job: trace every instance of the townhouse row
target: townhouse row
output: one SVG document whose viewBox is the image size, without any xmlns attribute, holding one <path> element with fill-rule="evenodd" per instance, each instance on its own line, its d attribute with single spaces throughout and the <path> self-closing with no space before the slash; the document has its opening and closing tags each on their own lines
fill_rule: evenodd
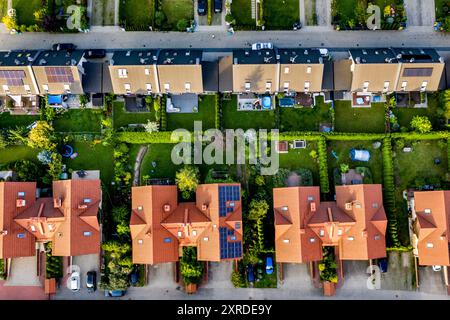
<svg viewBox="0 0 450 320">
<path fill-rule="evenodd" d="M 383 48 L 351 49 L 346 52 L 338 52 L 334 60 L 327 49 L 299 48 L 258 49 L 239 49 L 221 52 L 191 49 L 162 50 L 144 49 L 119 50 L 108 52 L 104 59 L 89 59 L 83 50 L 65 51 L 39 51 L 27 50 L 0 52 L 0 96 L 11 96 L 32 97 L 38 95 L 68 95 L 113 93 L 119 95 L 182 94 L 190 93 L 201 94 L 220 92 L 229 92 L 239 94 L 253 93 L 259 95 L 282 93 L 286 94 L 332 92 L 338 97 L 347 92 L 357 92 L 369 94 L 377 94 L 397 92 L 418 92 L 435 91 L 446 87 L 444 59 L 433 49 L 407 48 Z"/>
<path fill-rule="evenodd" d="M 198 260 L 216 262 L 241 259 L 243 255 L 244 226 L 242 219 L 241 185 L 236 183 L 199 184 L 194 202 L 178 202 L 178 188 L 174 185 L 158 185 L 133 187 L 130 226 L 132 242 L 132 263 L 153 265 L 177 262 L 182 254 L 182 248 L 186 246 L 197 246 Z M 385 257 L 387 220 L 382 197 L 382 186 L 378 184 L 336 186 L 336 196 L 334 201 L 320 201 L 320 187 L 297 187 L 275 188 L 273 192 L 273 205 L 275 232 L 275 254 L 277 263 L 307 263 L 320 261 L 323 257 L 322 248 L 326 246 L 334 248 L 338 262 L 344 260 L 369 260 Z M 52 255 L 69 257 L 100 253 L 100 224 L 97 217 L 101 204 L 101 184 L 99 179 L 73 179 L 53 182 L 52 195 L 48 197 L 40 197 L 35 182 L 0 182 L 0 258 L 8 260 L 15 258 L 33 256 L 42 251 L 42 243 L 52 242 Z M 420 265 L 433 265 L 450 266 L 449 244 L 450 218 L 450 191 L 422 191 L 411 194 L 414 235 L 412 243 Z"/>
</svg>

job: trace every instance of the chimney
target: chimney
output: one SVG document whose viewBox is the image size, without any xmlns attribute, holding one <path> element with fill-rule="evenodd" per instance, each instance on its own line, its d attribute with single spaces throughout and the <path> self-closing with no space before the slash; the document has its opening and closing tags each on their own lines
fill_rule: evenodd
<svg viewBox="0 0 450 320">
<path fill-rule="evenodd" d="M 163 208 L 164 212 L 168 212 L 172 209 L 171 208 L 170 204 L 165 204 Z"/>
<path fill-rule="evenodd" d="M 62 200 L 59 196 L 58 198 L 55 198 L 54 201 L 54 208 L 60 208 L 62 204 Z"/>
</svg>

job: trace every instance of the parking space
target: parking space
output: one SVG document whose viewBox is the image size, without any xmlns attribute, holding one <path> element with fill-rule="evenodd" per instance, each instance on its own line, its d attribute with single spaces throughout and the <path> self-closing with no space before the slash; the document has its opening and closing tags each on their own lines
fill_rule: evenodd
<svg viewBox="0 0 450 320">
<path fill-rule="evenodd" d="M 219 263 L 213 262 L 209 263 L 208 276 L 208 282 L 201 287 L 205 288 L 233 288 L 231 281 L 231 276 L 233 271 L 234 265 L 234 261 L 224 261 Z"/>
<path fill-rule="evenodd" d="M 177 288 L 178 284 L 174 281 L 175 267 L 175 263 L 165 263 L 152 266 L 148 266 L 149 270 L 148 275 L 148 287 L 153 288 L 165 288 L 170 289 Z"/>
<path fill-rule="evenodd" d="M 41 287 L 41 284 L 37 275 L 37 256 L 29 257 L 13 258 L 11 262 L 10 273 L 7 280 L 4 285 L 7 286 L 32 286 Z"/>
<path fill-rule="evenodd" d="M 440 271 L 434 271 L 431 266 L 424 266 L 418 268 L 419 274 L 419 290 L 420 292 L 436 294 L 441 294 L 446 295 L 447 291 L 444 280 L 444 268 Z"/>
<path fill-rule="evenodd" d="M 388 266 L 387 272 L 382 274 L 381 289 L 388 290 L 415 290 L 415 273 L 414 260 L 413 256 L 411 252 L 388 252 L 389 261 Z"/>
<path fill-rule="evenodd" d="M 310 273 L 307 264 L 301 264 L 287 263 L 283 265 L 283 280 L 280 279 L 278 282 L 278 288 L 286 290 L 301 290 L 307 292 L 313 292 L 315 293 L 320 291 L 320 289 L 315 288 L 311 279 Z"/>
</svg>

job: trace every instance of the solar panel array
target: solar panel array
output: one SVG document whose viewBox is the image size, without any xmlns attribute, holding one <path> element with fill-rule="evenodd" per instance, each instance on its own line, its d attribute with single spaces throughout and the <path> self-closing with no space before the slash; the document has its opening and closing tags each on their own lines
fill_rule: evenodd
<svg viewBox="0 0 450 320">
<path fill-rule="evenodd" d="M 240 201 L 240 186 L 220 186 L 219 189 L 219 216 L 222 217 L 228 216 L 226 215 L 234 211 L 234 207 L 232 206 L 227 207 L 227 202 L 232 201 Z"/>
<path fill-rule="evenodd" d="M 238 258 L 242 257 L 242 243 L 241 241 L 233 242 L 228 242 L 229 236 L 234 236 L 234 230 L 226 228 L 227 227 L 221 227 L 219 231 L 220 231 L 220 253 L 221 259 L 229 259 Z"/>
<path fill-rule="evenodd" d="M 23 79 L 27 77 L 26 76 L 25 71 L 21 70 L 11 70 L 13 71 L 5 70 L 0 70 L 0 78 L 4 80 L 6 80 L 8 86 L 23 86 L 24 84 Z"/>
<path fill-rule="evenodd" d="M 45 70 L 47 77 L 48 82 L 51 83 L 75 83 L 71 68 L 69 67 L 46 67 Z"/>
</svg>

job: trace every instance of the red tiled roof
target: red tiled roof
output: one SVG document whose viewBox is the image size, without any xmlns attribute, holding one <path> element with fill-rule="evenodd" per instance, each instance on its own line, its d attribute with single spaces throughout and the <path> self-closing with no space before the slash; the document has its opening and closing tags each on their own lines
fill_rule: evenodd
<svg viewBox="0 0 450 320">
<path fill-rule="evenodd" d="M 242 224 L 242 214 L 240 200 L 235 204 L 234 211 L 225 217 L 219 217 L 219 186 L 232 185 L 240 186 L 238 184 L 209 184 L 198 186 L 196 193 L 196 203 L 178 203 L 177 197 L 178 191 L 176 186 L 153 186 L 133 187 L 132 192 L 132 212 L 130 222 L 133 250 L 133 262 L 141 264 L 154 264 L 179 261 L 179 246 L 188 245 L 198 246 L 198 259 L 204 261 L 221 261 L 220 250 L 219 228 L 226 227 L 235 230 L 236 241 L 242 241 L 242 228 L 235 229 L 236 222 Z"/>
<path fill-rule="evenodd" d="M 386 256 L 385 247 L 385 236 L 387 220 L 382 203 L 381 185 L 351 185 L 349 186 L 336 186 L 336 202 L 320 202 L 320 187 L 300 187 L 278 188 L 274 189 L 275 232 L 277 260 L 281 262 L 290 262 L 299 263 L 322 260 L 322 246 L 337 245 L 340 251 L 339 255 L 342 260 L 361 260 L 372 259 Z"/>
<path fill-rule="evenodd" d="M 3 230 L 9 231 L 6 236 L 0 236 L 2 244 L 2 257 L 16 257 L 31 256 L 35 254 L 35 241 L 53 241 L 53 256 L 73 256 L 98 253 L 100 249 L 100 231 L 97 215 L 101 199 L 100 180 L 66 180 L 53 182 L 53 198 L 35 198 L 36 192 L 36 183 L 12 182 L 0 183 L 0 204 L 3 208 L 0 212 L 0 219 L 3 225 Z M 17 208 L 19 204 L 25 206 Z"/>
<path fill-rule="evenodd" d="M 449 247 L 450 249 L 448 233 L 450 229 L 450 191 L 432 191 L 414 192 L 414 205 L 417 218 L 415 222 L 415 231 L 418 238 L 417 247 L 418 251 L 419 265 L 442 265 L 449 266 L 450 262 Z"/>
</svg>

